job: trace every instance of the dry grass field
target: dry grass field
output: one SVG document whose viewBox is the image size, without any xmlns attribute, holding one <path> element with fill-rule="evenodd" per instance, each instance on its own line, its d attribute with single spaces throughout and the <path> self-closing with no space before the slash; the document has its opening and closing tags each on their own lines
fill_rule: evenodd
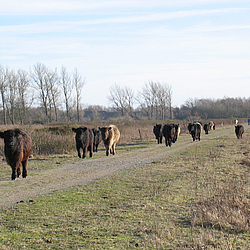
<svg viewBox="0 0 250 250">
<path fill-rule="evenodd" d="M 165 147 L 167 152 L 186 144 L 192 144 L 193 146 L 179 151 L 177 150 L 158 160 L 145 165 L 124 170 L 92 182 L 65 190 L 59 190 L 19 204 L 0 212 L 0 249 L 198 249 L 250 249 L 250 130 L 244 123 L 245 131 L 242 140 L 238 140 L 234 133 L 234 127 L 230 121 L 224 122 L 223 127 L 219 126 L 207 135 L 202 134 L 201 141 L 193 143 L 189 134 L 183 133 L 171 149 L 161 144 L 159 148 Z M 38 127 L 28 129 L 35 139 L 34 160 L 29 162 L 29 169 L 36 168 L 45 169 L 59 161 L 63 164 L 69 161 L 79 161 L 75 150 L 73 134 L 66 125 L 63 132 L 53 129 Z M 136 153 L 142 147 L 151 147 L 157 143 L 152 134 L 152 124 L 146 122 L 140 123 L 119 124 L 122 136 L 121 141 L 117 148 L 117 153 L 122 155 L 128 151 Z M 0 165 L 1 180 L 10 178 L 10 167 L 4 161 Z M 104 151 L 101 150 L 96 157 L 104 157 Z M 51 141 L 60 140 L 53 143 L 53 147 L 48 145 Z M 56 145 L 62 148 L 55 152 Z"/>
</svg>

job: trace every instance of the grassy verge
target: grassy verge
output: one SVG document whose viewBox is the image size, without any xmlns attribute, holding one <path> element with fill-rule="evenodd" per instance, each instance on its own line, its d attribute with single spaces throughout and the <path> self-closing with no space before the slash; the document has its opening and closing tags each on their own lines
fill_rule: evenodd
<svg viewBox="0 0 250 250">
<path fill-rule="evenodd" d="M 66 192 L 57 192 L 17 205 L 19 206 L 0 212 L 0 249 L 7 249 L 250 249 L 250 232 L 249 228 L 250 198 L 249 172 L 250 168 L 250 148 L 249 144 L 250 136 L 246 130 L 243 140 L 237 140 L 234 134 L 217 139 L 212 139 L 187 150 L 181 151 L 159 161 L 140 167 L 120 172 L 115 175 L 99 180 L 87 185 L 71 189 Z M 131 144 L 131 150 L 146 146 L 136 144 Z M 125 151 L 129 149 L 125 147 L 120 149 Z"/>
</svg>

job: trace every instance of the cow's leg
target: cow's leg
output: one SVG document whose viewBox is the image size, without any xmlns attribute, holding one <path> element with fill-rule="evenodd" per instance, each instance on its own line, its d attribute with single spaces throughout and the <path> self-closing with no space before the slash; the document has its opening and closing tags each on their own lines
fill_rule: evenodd
<svg viewBox="0 0 250 250">
<path fill-rule="evenodd" d="M 89 153 L 89 157 L 91 157 L 92 159 L 93 155 L 93 145 L 90 145 L 88 148 Z"/>
<path fill-rule="evenodd" d="M 162 136 L 160 136 L 160 144 L 162 144 Z"/>
<path fill-rule="evenodd" d="M 169 146 L 170 148 L 172 144 L 172 141 L 170 137 L 169 140 L 169 144 L 168 142 Z"/>
<path fill-rule="evenodd" d="M 17 178 L 17 168 L 16 164 L 15 164 L 11 166 L 12 170 L 12 175 L 11 179 L 14 180 Z"/>
<path fill-rule="evenodd" d="M 17 177 L 18 179 L 21 174 L 21 164 L 20 162 L 17 166 Z"/>
<path fill-rule="evenodd" d="M 83 147 L 83 157 L 81 158 L 86 158 L 87 151 L 87 147 Z"/>
<path fill-rule="evenodd" d="M 110 152 L 110 148 L 109 145 L 106 145 L 106 156 L 109 156 Z"/>
<path fill-rule="evenodd" d="M 114 156 L 116 152 L 115 153 L 115 148 L 116 144 L 114 143 L 112 147 L 112 152 Z"/>
<path fill-rule="evenodd" d="M 78 157 L 81 158 L 81 154 L 80 147 L 77 147 Z"/>
<path fill-rule="evenodd" d="M 27 169 L 28 159 L 22 162 L 22 177 L 25 178 L 27 177 Z"/>
</svg>

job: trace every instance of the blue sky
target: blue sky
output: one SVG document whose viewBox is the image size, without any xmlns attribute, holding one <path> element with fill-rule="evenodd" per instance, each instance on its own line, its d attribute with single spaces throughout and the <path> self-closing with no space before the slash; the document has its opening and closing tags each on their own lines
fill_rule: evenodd
<svg viewBox="0 0 250 250">
<path fill-rule="evenodd" d="M 29 70 L 38 62 L 44 64 L 51 69 L 65 67 L 70 73 L 75 67 L 86 80 L 82 95 L 82 103 L 109 106 L 107 99 L 111 85 L 127 86 L 133 89 L 135 94 L 149 81 L 165 83 L 171 86 L 173 91 L 173 105 L 179 106 L 189 99 L 198 98 L 250 97 L 250 4 L 249 0 L 160 0 L 153 1 L 143 0 L 93 0 L 89 1 L 71 0 L 25 0 L 21 1 L 9 0 L 1 3 L 0 14 L 0 64 L 9 68 Z"/>
</svg>

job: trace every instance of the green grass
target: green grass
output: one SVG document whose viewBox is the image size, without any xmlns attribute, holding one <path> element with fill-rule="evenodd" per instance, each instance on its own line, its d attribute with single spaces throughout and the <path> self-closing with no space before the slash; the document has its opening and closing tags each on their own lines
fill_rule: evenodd
<svg viewBox="0 0 250 250">
<path fill-rule="evenodd" d="M 127 170 L 83 186 L 75 187 L 63 192 L 56 192 L 19 204 L 11 209 L 0 212 L 0 249 L 250 249 L 250 239 L 249 220 L 243 221 L 250 213 L 249 157 L 248 157 L 250 136 L 246 130 L 243 140 L 237 140 L 234 134 L 221 138 L 209 140 L 186 150 L 175 153 L 165 158 L 147 165 Z M 134 142 L 128 148 L 121 144 L 120 154 L 129 150 L 142 149 L 153 142 L 139 143 Z M 183 143 L 186 138 L 182 138 L 179 143 Z M 104 151 L 100 151 L 100 155 L 101 158 Z"/>
</svg>

